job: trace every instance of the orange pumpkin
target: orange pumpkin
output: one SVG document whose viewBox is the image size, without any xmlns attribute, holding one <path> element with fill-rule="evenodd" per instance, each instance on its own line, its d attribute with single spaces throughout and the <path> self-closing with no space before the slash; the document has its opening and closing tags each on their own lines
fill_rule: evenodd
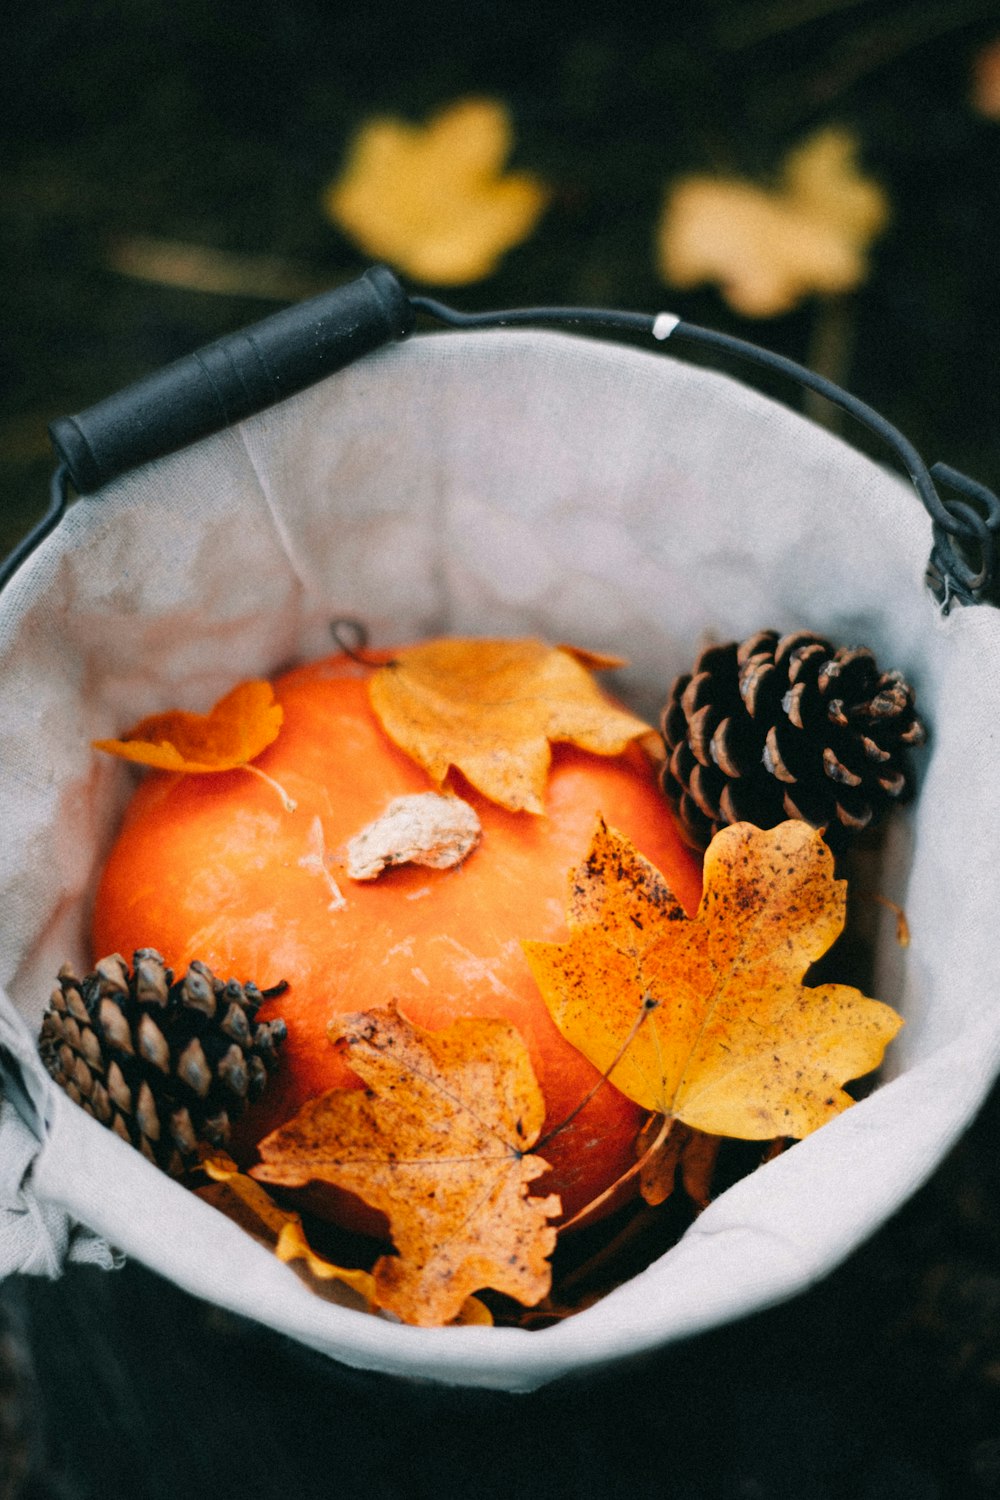
<svg viewBox="0 0 1000 1500">
<path fill-rule="evenodd" d="M 286 811 L 272 788 L 241 770 L 202 776 L 153 771 L 139 785 L 100 882 L 92 925 L 96 954 L 155 946 L 177 972 L 198 957 L 220 975 L 254 980 L 262 989 L 286 980 L 290 989 L 260 1014 L 282 1014 L 290 1027 L 280 1066 L 262 1100 L 238 1122 L 233 1149 L 245 1165 L 254 1160 L 254 1143 L 293 1115 L 310 1095 L 359 1083 L 327 1041 L 326 1026 L 333 1013 L 367 1009 L 394 1000 L 415 1023 L 436 1030 L 464 1015 L 502 1016 L 514 1023 L 527 1042 L 547 1104 L 546 1132 L 568 1117 L 598 1082 L 594 1067 L 562 1038 L 543 1004 L 521 949 L 522 939 L 563 939 L 568 876 L 589 845 L 597 813 L 626 834 L 663 873 L 683 904 L 693 912 L 700 896 L 700 866 L 680 837 L 642 749 L 606 759 L 563 745 L 554 747 L 544 816 L 504 811 L 454 776 L 455 790 L 475 807 L 484 829 L 479 847 L 459 866 L 445 871 L 401 865 L 366 883 L 351 881 L 344 869 L 344 845 L 398 796 L 429 790 L 427 775 L 387 738 L 369 704 L 366 667 L 341 655 L 292 670 L 274 684 L 285 717 L 278 739 L 254 763 L 296 800 L 296 810 Z M 552 1170 L 539 1179 L 538 1192 L 560 1192 L 567 1217 L 602 1192 L 631 1164 L 642 1112 L 607 1082 L 543 1150 Z"/>
</svg>

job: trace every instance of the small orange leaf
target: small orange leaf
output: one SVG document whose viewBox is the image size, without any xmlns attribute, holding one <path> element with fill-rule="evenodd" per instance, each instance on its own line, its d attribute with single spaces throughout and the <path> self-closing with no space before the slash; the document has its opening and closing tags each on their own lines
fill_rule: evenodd
<svg viewBox="0 0 1000 1500">
<path fill-rule="evenodd" d="M 281 1231 L 290 1218 L 297 1218 L 279 1207 L 262 1187 L 241 1173 L 235 1161 L 224 1152 L 202 1147 L 200 1167 L 209 1178 L 213 1187 L 225 1187 L 227 1194 L 216 1194 L 211 1188 L 198 1190 L 199 1195 L 220 1206 L 228 1203 L 228 1216 L 236 1219 L 256 1237 L 275 1244 Z"/>
<path fill-rule="evenodd" d="M 833 878 L 833 857 L 819 834 L 805 823 L 789 821 L 767 831 L 736 823 L 717 835 L 705 855 L 703 899 L 695 918 L 688 918 L 656 869 L 601 820 L 586 860 L 572 876 L 568 919 L 572 935 L 566 944 L 531 942 L 523 945 L 536 980 L 560 1031 L 626 1094 L 644 1107 L 710 1134 L 752 1139 L 806 1135 L 854 1103 L 839 1085 L 874 1069 L 903 1021 L 891 1008 L 843 984 L 803 985 L 806 969 L 827 950 L 843 928 L 846 883 Z"/>
<path fill-rule="evenodd" d="M 527 173 L 503 173 L 514 138 L 510 116 L 503 104 L 491 99 L 470 99 L 451 104 L 420 127 L 392 118 L 373 118 L 355 136 L 343 174 L 325 193 L 324 206 L 328 216 L 366 252 L 426 282 L 458 285 L 484 278 L 492 272 L 503 253 L 529 236 L 546 205 L 549 192 L 537 178 Z"/>
<path fill-rule="evenodd" d="M 442 1326 L 460 1315 L 470 1294 L 488 1285 L 530 1306 L 547 1294 L 552 1276 L 546 1259 L 555 1244 L 555 1229 L 547 1222 L 561 1211 L 558 1196 L 529 1197 L 527 1185 L 547 1169 L 543 1160 L 527 1153 L 541 1130 L 545 1107 L 523 1040 L 509 1023 L 485 1018 L 463 1019 L 441 1032 L 423 1031 L 391 1008 L 338 1017 L 330 1026 L 330 1037 L 368 1087 L 364 1090 L 333 1090 L 308 1102 L 294 1119 L 260 1142 L 261 1164 L 252 1170 L 257 1180 L 290 1188 L 321 1180 L 349 1190 L 386 1215 L 398 1254 L 380 1257 L 373 1269 L 377 1302 L 408 1323 Z"/>
<path fill-rule="evenodd" d="M 177 709 L 143 718 L 120 738 L 94 741 L 95 748 L 134 762 L 171 771 L 206 774 L 245 767 L 278 737 L 284 712 L 275 701 L 272 687 L 267 681 L 255 680 L 241 683 L 219 700 L 206 716 Z"/>
<path fill-rule="evenodd" d="M 593 681 L 593 670 L 620 665 L 620 660 L 532 640 L 453 639 L 440 639 L 404 649 L 375 671 L 368 684 L 372 705 L 389 736 L 442 786 L 452 766 L 489 799 L 512 811 L 543 812 L 551 742 L 566 741 L 598 755 L 617 756 L 633 741 L 649 735 L 649 725 L 613 704 Z"/>
</svg>

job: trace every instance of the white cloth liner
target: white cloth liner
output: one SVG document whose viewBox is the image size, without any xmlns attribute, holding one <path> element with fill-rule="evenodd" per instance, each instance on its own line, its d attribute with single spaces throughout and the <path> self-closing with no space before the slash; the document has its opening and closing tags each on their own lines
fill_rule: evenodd
<svg viewBox="0 0 1000 1500">
<path fill-rule="evenodd" d="M 423 337 L 379 353 L 270 411 L 127 477 L 80 503 L 14 579 L 0 605 L 0 912 L 0 1045 L 17 1058 L 46 1121 L 39 1151 L 7 1102 L 0 1120 L 0 1273 L 55 1270 L 67 1254 L 111 1262 L 110 1243 L 196 1294 L 252 1317 L 348 1364 L 462 1384 L 527 1391 L 558 1375 L 678 1338 L 789 1296 L 832 1268 L 912 1193 L 974 1114 L 1000 1064 L 998 816 L 988 794 L 1000 719 L 1000 615 L 984 606 L 941 617 L 922 584 L 931 525 L 908 485 L 827 433 L 733 380 L 666 357 L 551 333 L 503 332 Z M 536 635 L 629 656 L 617 689 L 650 716 L 703 640 L 739 638 L 762 626 L 815 628 L 842 643 L 865 642 L 912 681 L 933 735 L 915 805 L 895 818 L 877 877 L 880 891 L 905 905 L 913 942 L 900 950 L 888 912 L 881 921 L 876 992 L 907 1018 L 877 1088 L 861 1104 L 722 1194 L 664 1258 L 587 1311 L 547 1330 L 407 1328 L 320 1300 L 266 1250 L 84 1115 L 48 1082 L 32 1041 L 61 962 L 85 963 L 89 895 L 136 774 L 89 745 L 166 706 L 203 710 L 237 681 L 330 651 L 329 620 L 347 614 L 366 620 L 377 643 L 442 633 Z"/>
</svg>

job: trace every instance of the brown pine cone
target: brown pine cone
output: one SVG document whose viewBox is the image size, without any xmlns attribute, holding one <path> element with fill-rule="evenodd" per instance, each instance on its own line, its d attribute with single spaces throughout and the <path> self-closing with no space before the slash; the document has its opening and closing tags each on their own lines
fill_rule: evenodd
<svg viewBox="0 0 1000 1500">
<path fill-rule="evenodd" d="M 881 672 L 867 647 L 839 648 L 805 630 L 781 637 L 773 630 L 763 630 L 742 642 L 710 647 L 701 654 L 691 672 L 676 679 L 660 720 L 667 756 L 660 781 L 692 846 L 704 850 L 721 827 L 743 820 L 765 829 L 789 818 L 799 818 L 824 831 L 831 847 L 842 848 L 851 835 L 872 824 L 913 790 L 906 752 L 926 739 L 924 728 L 915 714 L 913 692 L 897 671 Z"/>
<path fill-rule="evenodd" d="M 283 1021 L 255 1022 L 258 1007 L 286 986 L 263 993 L 254 985 L 219 981 L 203 963 L 193 962 L 178 982 L 154 949 L 140 949 L 134 954 L 132 974 L 118 953 L 102 959 L 82 980 L 64 965 L 42 1022 L 38 1048 L 49 1073 L 79 1105 L 174 1176 L 197 1162 L 199 1142 L 219 1149 L 228 1145 L 231 1121 L 262 1094 L 287 1031 Z"/>
</svg>

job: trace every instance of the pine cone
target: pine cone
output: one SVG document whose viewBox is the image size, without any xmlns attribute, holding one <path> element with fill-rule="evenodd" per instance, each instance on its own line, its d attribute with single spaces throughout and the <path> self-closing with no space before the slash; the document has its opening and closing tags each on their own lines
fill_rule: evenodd
<svg viewBox="0 0 1000 1500">
<path fill-rule="evenodd" d="M 220 1149 L 228 1145 L 231 1121 L 262 1094 L 287 1031 L 284 1021 L 254 1022 L 259 1005 L 284 989 L 283 985 L 263 994 L 255 985 L 219 981 L 203 963 L 194 961 L 178 982 L 155 949 L 136 950 L 132 974 L 118 953 L 102 959 L 82 981 L 64 964 L 42 1023 L 38 1049 L 49 1072 L 75 1102 L 174 1176 L 196 1163 L 199 1141 Z"/>
<path fill-rule="evenodd" d="M 703 850 L 720 828 L 742 820 L 767 829 L 788 818 L 799 818 L 822 830 L 833 849 L 843 848 L 851 835 L 875 822 L 913 789 L 905 751 L 925 740 L 925 731 L 914 710 L 913 692 L 898 672 L 880 672 L 871 651 L 863 647 L 834 649 L 829 642 L 804 630 L 783 637 L 767 629 L 742 642 L 710 647 L 701 654 L 692 671 L 675 681 L 660 722 L 668 757 L 660 781 L 692 846 Z"/>
</svg>

